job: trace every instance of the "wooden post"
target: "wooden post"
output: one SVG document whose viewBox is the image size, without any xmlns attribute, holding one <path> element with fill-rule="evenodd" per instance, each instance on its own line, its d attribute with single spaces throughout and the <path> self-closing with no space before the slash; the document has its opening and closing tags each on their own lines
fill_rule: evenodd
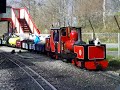
<svg viewBox="0 0 120 90">
<path fill-rule="evenodd" d="M 118 59 L 120 56 L 120 33 L 118 33 Z"/>
<path fill-rule="evenodd" d="M 119 34 L 120 30 L 120 27 L 116 17 L 115 15 L 114 18 L 118 27 L 119 31 L 118 32 L 118 59 L 120 56 L 120 32 Z"/>
<path fill-rule="evenodd" d="M 11 33 L 9 32 L 10 28 L 10 22 L 8 20 L 8 25 L 7 29 L 8 27 L 8 32 L 6 33 Z"/>
</svg>

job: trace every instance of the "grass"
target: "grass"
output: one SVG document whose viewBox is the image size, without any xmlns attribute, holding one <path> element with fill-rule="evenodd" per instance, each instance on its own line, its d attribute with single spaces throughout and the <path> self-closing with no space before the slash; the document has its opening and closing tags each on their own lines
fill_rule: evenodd
<svg viewBox="0 0 120 90">
<path fill-rule="evenodd" d="M 108 70 L 112 70 L 115 71 L 120 70 L 120 58 L 115 58 L 117 57 L 107 55 L 107 59 L 109 63 Z"/>
<path fill-rule="evenodd" d="M 115 59 L 114 58 L 116 57 L 109 55 L 106 56 L 107 60 Z"/>
<path fill-rule="evenodd" d="M 118 48 L 107 48 L 107 51 L 118 51 Z"/>
</svg>

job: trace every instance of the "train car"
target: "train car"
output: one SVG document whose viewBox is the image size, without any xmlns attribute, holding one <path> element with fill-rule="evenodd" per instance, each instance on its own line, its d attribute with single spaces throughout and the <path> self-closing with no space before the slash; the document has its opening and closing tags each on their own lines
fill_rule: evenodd
<svg viewBox="0 0 120 90">
<path fill-rule="evenodd" d="M 34 41 L 32 40 L 27 39 L 20 42 L 22 42 L 22 48 L 27 50 L 31 50 L 33 48 L 31 47 L 33 43 L 34 45 Z"/>
<path fill-rule="evenodd" d="M 13 36 L 9 36 L 8 43 L 8 45 L 16 47 L 16 41 L 20 40 L 20 37 L 16 35 L 11 35 Z"/>
<path fill-rule="evenodd" d="M 104 69 L 106 69 L 108 66 L 108 61 L 106 59 L 106 45 L 104 44 L 94 44 L 95 40 L 94 39 L 92 43 L 91 40 L 87 45 L 86 42 L 82 41 L 81 27 L 64 27 L 60 28 L 52 28 L 50 33 L 51 35 L 51 37 L 50 38 L 46 38 L 46 44 L 45 49 L 47 53 L 47 55 L 48 55 L 55 58 L 56 59 L 60 59 L 58 58 L 65 59 L 68 61 L 73 62 L 71 63 L 81 68 L 85 68 L 89 70 Z"/>
</svg>

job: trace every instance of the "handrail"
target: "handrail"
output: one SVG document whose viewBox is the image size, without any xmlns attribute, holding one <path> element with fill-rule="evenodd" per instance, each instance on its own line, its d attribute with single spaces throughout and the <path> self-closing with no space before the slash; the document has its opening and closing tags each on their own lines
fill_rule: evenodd
<svg viewBox="0 0 120 90">
<path fill-rule="evenodd" d="M 20 11 L 20 17 L 21 19 L 25 19 L 29 26 L 32 32 L 33 33 L 37 35 L 41 34 L 40 33 L 39 29 L 36 27 L 35 23 L 33 23 L 33 21 L 31 17 L 26 8 L 21 8 Z M 23 10 L 25 11 L 22 11 Z"/>
<path fill-rule="evenodd" d="M 13 9 L 15 14 L 17 17 L 18 18 L 20 18 L 20 9 L 18 8 L 11 8 Z M 16 15 L 15 11 L 17 10 L 18 11 L 18 15 Z"/>
<path fill-rule="evenodd" d="M 35 28 L 38 34 L 40 34 L 40 31 L 37 27 L 33 21 L 31 16 L 28 12 L 27 8 L 24 8 L 27 13 L 29 17 L 29 18 L 33 24 L 33 25 Z"/>
<path fill-rule="evenodd" d="M 11 8 L 12 14 L 12 20 L 17 30 L 17 32 L 22 33 L 23 33 L 23 31 L 17 17 L 15 13 L 13 8 Z"/>
</svg>

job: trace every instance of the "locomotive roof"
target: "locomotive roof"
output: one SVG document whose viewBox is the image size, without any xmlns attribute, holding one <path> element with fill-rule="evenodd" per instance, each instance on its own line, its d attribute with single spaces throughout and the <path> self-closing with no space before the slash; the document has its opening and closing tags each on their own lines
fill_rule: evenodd
<svg viewBox="0 0 120 90">
<path fill-rule="evenodd" d="M 65 27 L 54 27 L 56 28 L 51 28 L 51 30 L 61 30 L 67 28 Z M 69 27 L 72 28 L 81 29 L 81 27 Z"/>
<path fill-rule="evenodd" d="M 62 28 L 51 28 L 51 30 L 60 30 Z"/>
</svg>

